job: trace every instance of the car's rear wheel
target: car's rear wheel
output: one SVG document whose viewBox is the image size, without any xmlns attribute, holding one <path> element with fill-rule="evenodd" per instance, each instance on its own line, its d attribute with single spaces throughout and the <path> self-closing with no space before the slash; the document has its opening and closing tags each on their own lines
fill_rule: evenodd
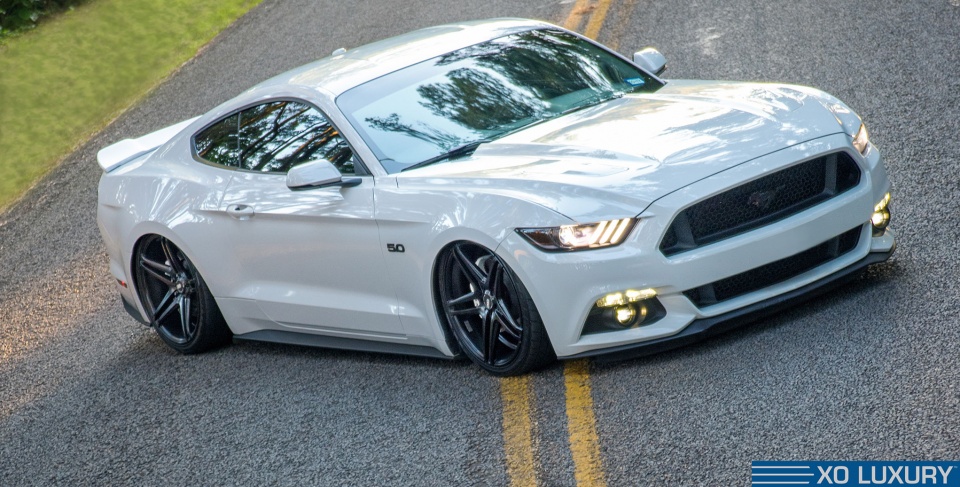
<svg viewBox="0 0 960 487">
<path fill-rule="evenodd" d="M 207 286 L 194 265 L 181 250 L 166 238 L 158 235 L 151 235 L 144 238 L 138 246 L 134 261 L 134 269 L 139 297 L 153 327 L 164 342 L 177 351 L 188 354 L 202 352 L 227 343 L 231 339 L 231 334 Z"/>
<path fill-rule="evenodd" d="M 539 314 L 529 294 L 518 277 L 495 253 L 480 245 L 467 242 L 459 242 L 448 247 L 441 255 L 438 263 L 437 286 L 438 307 L 450 330 L 464 354 L 479 366 L 496 375 L 517 375 L 536 369 L 555 359 L 553 350 Z"/>
</svg>

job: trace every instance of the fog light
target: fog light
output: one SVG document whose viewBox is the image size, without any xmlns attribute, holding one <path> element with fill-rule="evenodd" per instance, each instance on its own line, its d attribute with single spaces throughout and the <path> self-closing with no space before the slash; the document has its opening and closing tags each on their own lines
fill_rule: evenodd
<svg viewBox="0 0 960 487">
<path fill-rule="evenodd" d="M 651 289 L 643 289 L 639 290 L 628 290 L 624 292 L 624 294 L 628 302 L 635 302 L 655 297 L 657 294 L 655 290 Z"/>
<path fill-rule="evenodd" d="M 889 205 L 891 198 L 890 194 L 888 192 L 881 201 L 876 206 L 875 204 L 874 212 L 871 217 L 871 223 L 873 227 L 873 236 L 882 236 L 885 230 L 889 225 L 891 217 L 888 205 Z"/>
<path fill-rule="evenodd" d="M 885 229 L 889 225 L 890 215 L 889 211 L 885 209 L 878 212 L 873 213 L 871 220 L 873 225 L 876 229 Z"/>
<path fill-rule="evenodd" d="M 875 212 L 878 212 L 882 210 L 888 206 L 891 200 L 891 196 L 890 193 L 886 193 L 881 201 L 876 205 L 875 206 Z"/>
<path fill-rule="evenodd" d="M 637 312 L 631 304 L 626 306 L 622 306 L 615 308 L 615 316 L 617 320 L 620 324 L 625 326 L 629 324 L 636 318 Z"/>
<path fill-rule="evenodd" d="M 611 307 L 624 305 L 627 302 L 623 293 L 618 292 L 616 293 L 612 293 L 605 296 L 598 300 L 596 304 L 599 307 Z"/>
<path fill-rule="evenodd" d="M 619 324 L 625 328 L 634 326 L 645 319 L 648 313 L 647 307 L 641 304 L 639 306 L 631 305 L 620 306 L 614 309 L 615 318 Z"/>
<path fill-rule="evenodd" d="M 641 301 L 606 307 L 601 307 L 599 302 L 594 305 L 587 317 L 582 334 L 586 335 L 598 333 L 615 332 L 646 326 L 659 320 L 666 315 L 666 311 L 655 296 Z"/>
<path fill-rule="evenodd" d="M 651 289 L 631 290 L 620 292 L 611 293 L 597 300 L 596 305 L 602 308 L 621 306 L 630 303 L 636 302 L 655 297 L 657 294 L 655 290 Z"/>
</svg>

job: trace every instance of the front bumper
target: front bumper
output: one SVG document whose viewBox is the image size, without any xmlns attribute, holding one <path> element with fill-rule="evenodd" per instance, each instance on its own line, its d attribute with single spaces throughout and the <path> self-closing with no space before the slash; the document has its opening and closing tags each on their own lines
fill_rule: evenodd
<svg viewBox="0 0 960 487">
<path fill-rule="evenodd" d="M 714 335 L 728 331 L 811 299 L 855 278 L 867 266 L 885 261 L 892 255 L 896 248 L 895 244 L 887 251 L 873 252 L 849 267 L 792 291 L 719 315 L 708 318 L 697 319 L 676 335 L 649 341 L 590 351 L 563 357 L 561 359 L 573 359 L 597 356 L 602 361 L 614 361 L 645 356 L 684 346 Z"/>
<path fill-rule="evenodd" d="M 869 221 L 875 206 L 891 188 L 878 151 L 872 149 L 865 157 L 850 151 L 848 137 L 839 134 L 801 144 L 750 161 L 676 191 L 654 202 L 639 215 L 640 219 L 631 235 L 618 247 L 570 253 L 540 253 L 518 235 L 509 235 L 496 250 L 525 284 L 537 306 L 557 356 L 561 359 L 606 354 L 625 350 L 669 348 L 733 326 L 765 310 L 772 312 L 808 294 L 813 294 L 872 263 L 883 261 L 893 252 L 895 240 L 892 232 L 873 238 Z M 839 150 L 847 150 L 861 168 L 862 176 L 858 186 L 817 205 L 782 219 L 708 245 L 674 255 L 664 255 L 659 249 L 661 239 L 677 213 L 695 203 L 775 171 Z M 714 304 L 691 301 L 688 291 L 794 257 L 860 227 L 860 236 L 855 246 L 835 257 L 793 273 L 783 279 Z M 621 292 L 628 289 L 653 289 L 666 314 L 659 320 L 630 329 L 588 334 L 583 331 L 584 321 L 595 301 L 609 293 Z"/>
<path fill-rule="evenodd" d="M 151 326 L 149 322 L 144 319 L 135 304 L 131 303 L 128 298 L 121 294 L 121 302 L 124 309 L 129 315 L 142 325 L 147 326 Z"/>
</svg>

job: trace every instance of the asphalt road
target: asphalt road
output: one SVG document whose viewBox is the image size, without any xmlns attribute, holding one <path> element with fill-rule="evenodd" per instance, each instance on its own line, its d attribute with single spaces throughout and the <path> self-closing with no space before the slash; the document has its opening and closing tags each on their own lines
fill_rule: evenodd
<svg viewBox="0 0 960 487">
<path fill-rule="evenodd" d="M 521 16 L 564 22 L 574 1 L 406 1 L 350 2 L 265 0 L 140 103 L 79 149 L 20 202 L 0 216 L 0 485 L 236 484 L 357 485 L 504 485 L 510 483 L 500 382 L 466 363 L 245 343 L 198 356 L 178 356 L 123 312 L 111 281 L 95 221 L 98 149 L 123 138 L 137 136 L 201 113 L 263 79 L 346 46 L 354 46 L 423 26 L 474 18 Z M 669 58 L 667 77 L 783 81 L 815 86 L 838 96 L 862 114 L 883 154 L 894 185 L 893 226 L 901 244 L 894 258 L 843 289 L 751 326 L 678 351 L 615 364 L 590 364 L 590 380 L 603 479 L 609 485 L 748 485 L 751 459 L 960 459 L 960 204 L 960 9 L 953 0 L 902 2 L 744 0 L 668 2 L 612 0 L 598 38 L 627 52 L 654 44 Z M 530 378 L 536 476 L 540 485 L 575 485 L 576 455 L 571 448 L 562 364 Z"/>
</svg>

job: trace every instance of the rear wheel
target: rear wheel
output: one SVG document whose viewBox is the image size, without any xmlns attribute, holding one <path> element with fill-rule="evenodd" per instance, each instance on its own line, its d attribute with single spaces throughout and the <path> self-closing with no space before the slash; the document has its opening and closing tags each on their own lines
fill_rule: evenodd
<svg viewBox="0 0 960 487">
<path fill-rule="evenodd" d="M 173 349 L 186 354 L 202 352 L 227 343 L 232 335 L 204 281 L 195 267 L 182 251 L 166 238 L 158 235 L 149 235 L 142 240 L 135 255 L 134 269 L 139 297 L 153 327 L 161 338 Z"/>
<path fill-rule="evenodd" d="M 461 241 L 449 247 L 440 256 L 437 279 L 438 306 L 449 328 L 465 355 L 484 369 L 496 375 L 518 375 L 541 367 L 555 358 L 540 316 L 529 294 L 519 279 L 496 254 L 481 245 Z"/>
</svg>

